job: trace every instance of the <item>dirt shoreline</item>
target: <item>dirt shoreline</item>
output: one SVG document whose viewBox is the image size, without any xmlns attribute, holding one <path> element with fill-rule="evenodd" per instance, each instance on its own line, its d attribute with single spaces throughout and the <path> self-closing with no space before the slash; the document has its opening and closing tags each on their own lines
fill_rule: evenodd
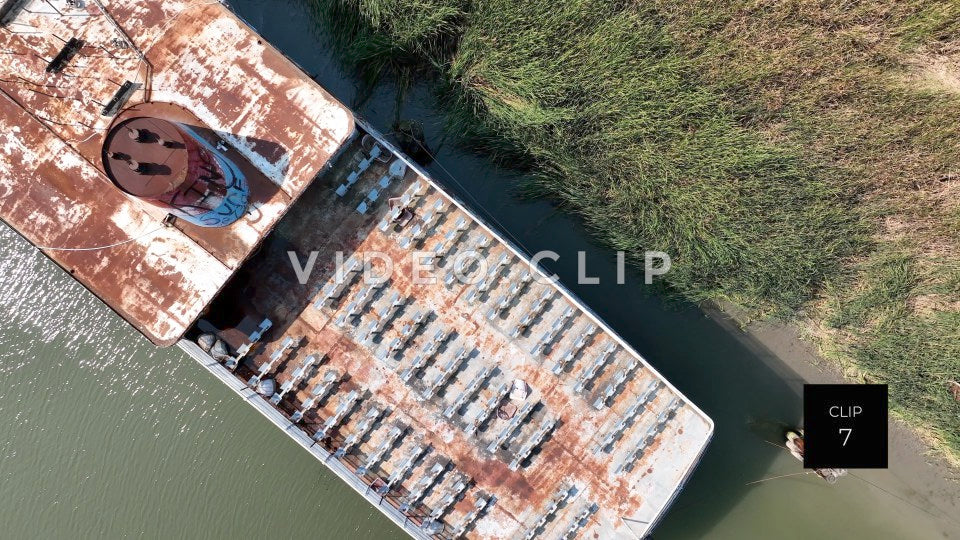
<svg viewBox="0 0 960 540">
<path fill-rule="evenodd" d="M 909 504 L 925 509 L 937 523 L 945 538 L 960 537 L 960 501 L 960 472 L 932 450 L 912 427 L 897 419 L 891 418 L 889 425 L 889 470 L 855 470 L 857 475 L 873 484 L 874 489 L 881 489 Z M 738 310 L 731 306 L 703 306 L 707 316 L 736 336 L 762 360 L 800 392 L 804 383 L 852 383 L 858 382 L 844 376 L 836 364 L 819 356 L 813 345 L 802 338 L 796 326 L 781 323 L 759 322 L 743 325 L 738 318 Z"/>
</svg>

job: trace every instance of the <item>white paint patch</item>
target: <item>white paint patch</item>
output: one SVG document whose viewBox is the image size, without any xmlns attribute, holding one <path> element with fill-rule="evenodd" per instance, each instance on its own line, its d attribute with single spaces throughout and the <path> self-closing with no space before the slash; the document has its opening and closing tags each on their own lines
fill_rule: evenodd
<svg viewBox="0 0 960 540">
<path fill-rule="evenodd" d="M 144 221 L 144 215 L 140 212 L 135 210 L 131 204 L 126 204 L 119 207 L 110 217 L 111 221 L 119 228 L 126 231 L 139 230 Z"/>
<path fill-rule="evenodd" d="M 50 198 L 51 204 L 55 205 L 56 209 L 57 218 L 62 228 L 69 228 L 64 226 L 75 227 L 79 225 L 91 215 L 91 210 L 87 205 L 79 203 L 75 201 L 69 201 L 57 196 Z"/>
<path fill-rule="evenodd" d="M 66 171 L 75 170 L 79 172 L 89 168 L 89 163 L 82 158 L 76 151 L 69 147 L 61 145 L 63 147 L 59 151 L 55 152 L 54 158 L 54 162 L 61 170 Z"/>
</svg>

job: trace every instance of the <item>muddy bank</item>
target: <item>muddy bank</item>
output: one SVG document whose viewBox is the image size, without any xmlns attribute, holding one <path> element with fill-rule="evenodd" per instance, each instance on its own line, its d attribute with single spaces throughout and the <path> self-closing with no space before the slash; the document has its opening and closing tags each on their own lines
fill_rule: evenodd
<svg viewBox="0 0 960 540">
<path fill-rule="evenodd" d="M 839 480 L 846 483 L 865 482 L 870 484 L 869 488 L 878 498 L 891 497 L 927 512 L 934 527 L 946 538 L 960 538 L 960 471 L 953 467 L 928 446 L 914 428 L 899 419 L 891 418 L 889 425 L 889 470 L 852 470 L 852 476 Z M 723 309 L 711 307 L 704 309 L 708 317 L 726 329 L 770 368 L 780 374 L 783 380 L 800 392 L 804 383 L 858 383 L 844 375 L 836 364 L 819 356 L 814 346 L 803 339 L 796 327 L 782 323 L 759 322 L 742 325 L 734 308 L 724 305 Z"/>
</svg>

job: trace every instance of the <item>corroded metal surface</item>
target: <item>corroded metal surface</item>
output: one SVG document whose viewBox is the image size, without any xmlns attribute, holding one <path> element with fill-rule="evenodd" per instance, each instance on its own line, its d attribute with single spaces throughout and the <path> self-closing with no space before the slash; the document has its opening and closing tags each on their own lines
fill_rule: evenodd
<svg viewBox="0 0 960 540">
<path fill-rule="evenodd" d="M 692 470 L 712 433 L 712 422 L 571 296 L 547 280 L 527 281 L 504 310 L 491 317 L 491 311 L 528 272 L 535 277 L 537 270 L 426 177 L 411 170 L 384 188 L 380 183 L 389 166 L 375 161 L 351 186 L 347 178 L 368 156 L 357 140 L 278 225 L 276 241 L 269 241 L 244 269 L 246 278 L 212 307 L 211 317 L 224 320 L 240 306 L 274 324 L 236 373 L 244 383 L 261 369 L 278 384 L 295 383 L 276 405 L 288 418 L 308 404 L 313 391 L 331 369 L 342 377 L 331 394 L 314 407 L 308 407 L 298 425 L 309 435 L 326 434 L 320 443 L 332 450 L 347 448 L 340 461 L 374 489 L 388 483 L 418 446 L 432 451 L 386 492 L 387 501 L 408 513 L 411 527 L 421 532 L 433 512 L 442 512 L 441 538 L 454 537 L 480 501 L 491 500 L 465 534 L 481 538 L 563 537 L 568 531 L 581 538 L 642 537 L 660 516 Z M 387 257 L 370 259 L 374 275 L 393 265 L 390 280 L 372 291 L 359 274 L 346 279 L 338 292 L 328 295 L 337 281 L 334 267 L 338 250 L 346 260 L 376 251 Z M 489 272 L 503 261 L 498 277 L 477 293 L 478 283 L 444 282 L 457 254 L 475 250 Z M 432 266 L 435 283 L 416 283 L 413 278 L 413 255 L 432 250 L 460 228 L 446 258 Z M 403 506 L 438 461 L 447 464 L 435 488 L 407 509 Z M 314 249 L 320 252 L 313 272 L 305 285 L 298 281 L 286 252 L 295 251 L 303 263 Z M 361 469 L 396 425 L 406 426 L 405 435 L 371 468 Z M 401 225 L 382 221 L 406 194 L 416 195 L 407 206 L 413 217 Z M 406 376 L 439 331 L 451 334 L 411 377 Z M 395 356 L 384 353 L 421 314 L 424 321 Z M 598 329 L 562 369 L 553 369 L 591 325 Z M 524 381 L 528 396 L 496 400 L 502 387 Z M 324 359 L 305 379 L 294 376 L 309 355 Z M 222 335 L 238 348 L 244 337 L 222 325 Z M 297 346 L 270 360 L 286 338 L 298 339 Z M 630 421 L 610 445 L 604 441 L 625 417 Z M 384 409 L 371 431 L 366 418 L 370 408 Z M 360 400 L 344 414 L 344 400 L 356 392 Z M 531 311 L 535 315 L 521 332 L 514 329 Z M 405 300 L 395 313 L 388 309 L 394 296 Z M 462 493 L 450 500 L 461 479 L 468 480 Z M 467 279 L 481 281 L 479 262 Z M 406 243 L 419 226 L 424 236 Z M 488 420 L 484 409 L 492 401 L 494 409 Z M 470 427 L 478 418 L 485 420 L 475 432 Z M 569 494 L 550 511 L 559 493 Z M 384 329 L 370 341 L 371 328 Z M 590 366 L 603 355 L 602 367 Z M 538 346 L 548 336 L 549 346 Z"/>
<path fill-rule="evenodd" d="M 0 217 L 39 247 L 78 249 L 125 243 L 108 249 L 76 251 L 46 250 L 50 256 L 155 343 L 169 345 L 177 340 L 321 169 L 355 131 L 351 114 L 222 5 L 201 0 L 85 2 L 82 8 L 68 7 L 65 2 L 32 0 L 0 36 L 4 54 L 0 62 Z M 126 106 L 141 109 L 159 106 L 196 128 L 211 145 L 219 144 L 250 178 L 252 197 L 250 213 L 228 227 L 210 231 L 184 223 L 161 229 L 164 210 L 124 195 L 111 186 L 100 167 L 100 149 L 111 122 L 130 115 L 125 112 L 114 118 L 101 116 L 103 107 L 127 79 L 140 86 Z M 60 73 L 46 73 L 46 65 L 71 37 L 85 44 Z"/>
<path fill-rule="evenodd" d="M 146 117 L 136 117 L 114 125 L 104 144 L 104 158 L 101 163 L 105 173 L 125 191 L 135 196 L 152 199 L 176 190 L 187 177 L 189 154 L 186 143 L 187 139 L 176 126 L 164 120 Z M 144 138 L 143 133 L 158 134 L 149 140 Z M 165 144 L 160 142 L 160 137 L 173 142 Z"/>
<path fill-rule="evenodd" d="M 33 0 L 0 39 L 6 53 L 0 64 L 0 215 L 157 344 L 172 344 L 205 310 L 227 339 L 236 350 L 259 318 L 269 317 L 274 324 L 235 372 L 240 382 L 274 377 L 281 392 L 265 410 L 298 422 L 286 431 L 303 443 L 313 435 L 337 470 L 361 480 L 415 536 L 502 538 L 643 536 L 660 517 L 696 463 L 712 433 L 712 423 L 577 300 L 557 285 L 532 279 L 538 272 L 515 250 L 412 166 L 393 180 L 383 178 L 397 162 L 383 143 L 381 160 L 370 160 L 355 132 L 352 115 L 221 5 L 204 1 L 92 1 L 78 9 L 52 2 Z M 110 124 L 138 115 L 163 117 L 186 125 L 237 164 L 250 181 L 251 211 L 232 226 L 210 230 L 181 223 L 162 228 L 163 211 L 114 189 L 99 167 L 101 144 Z M 373 266 L 394 265 L 391 281 L 370 290 L 355 275 L 341 287 L 331 279 L 337 250 L 348 256 L 374 251 L 387 255 Z M 445 253 L 433 283 L 414 282 L 412 255 L 421 250 Z M 472 264 L 473 284 L 447 279 L 454 256 L 476 250 L 488 270 Z M 126 79 L 141 85 L 126 109 L 113 118 L 100 112 Z M 71 37 L 86 44 L 60 73 L 45 73 L 46 64 Z M 304 261 L 312 250 L 320 251 L 316 268 L 305 285 L 298 282 L 286 253 L 292 250 Z M 379 224 L 390 212 L 388 200 L 410 195 L 398 224 Z M 349 176 L 363 161 L 371 164 L 352 182 Z M 320 365 L 303 368 L 312 354 Z"/>
<path fill-rule="evenodd" d="M 3 125 L 0 135 L 0 214 L 3 220 L 37 245 L 58 247 L 69 246 L 78 248 L 121 244 L 106 250 L 84 251 L 49 251 L 49 256 L 140 330 L 158 342 L 175 340 L 231 274 L 230 270 L 178 230 L 159 226 L 162 216 L 152 215 L 111 185 L 101 172 L 4 96 L 0 96 L 0 115 Z"/>
</svg>

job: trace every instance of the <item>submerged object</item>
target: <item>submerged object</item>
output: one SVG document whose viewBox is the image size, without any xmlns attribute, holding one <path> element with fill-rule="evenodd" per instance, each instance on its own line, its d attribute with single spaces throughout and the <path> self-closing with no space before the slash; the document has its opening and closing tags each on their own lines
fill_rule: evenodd
<svg viewBox="0 0 960 540">
<path fill-rule="evenodd" d="M 802 431 L 791 431 L 786 432 L 786 447 L 797 460 L 803 461 L 804 442 L 802 436 Z"/>
<path fill-rule="evenodd" d="M 425 136 L 422 125 L 418 122 L 405 120 L 394 123 L 393 129 L 398 139 L 400 149 L 421 165 L 428 165 L 433 161 L 433 157 L 427 145 Z"/>
<path fill-rule="evenodd" d="M 786 432 L 786 446 L 793 456 L 802 462 L 804 454 L 804 442 L 802 429 L 790 430 Z M 838 478 L 847 474 L 847 469 L 839 468 L 814 468 L 813 471 L 819 476 L 831 484 L 835 483 Z"/>
</svg>

